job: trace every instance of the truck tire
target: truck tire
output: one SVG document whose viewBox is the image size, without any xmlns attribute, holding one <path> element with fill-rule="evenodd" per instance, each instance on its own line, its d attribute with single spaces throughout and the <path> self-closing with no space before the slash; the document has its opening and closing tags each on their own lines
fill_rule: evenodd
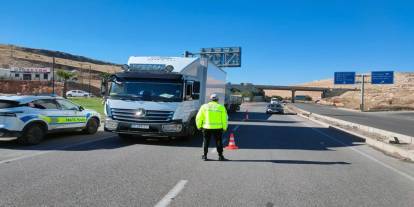
<svg viewBox="0 0 414 207">
<path fill-rule="evenodd" d="M 95 134 L 97 132 L 99 125 L 98 120 L 95 118 L 91 118 L 87 123 L 85 129 L 83 129 L 83 132 L 86 134 Z"/>
<path fill-rule="evenodd" d="M 46 133 L 45 127 L 38 123 L 32 123 L 24 128 L 22 136 L 18 137 L 18 142 L 22 144 L 28 145 L 32 145 L 40 143 L 43 139 Z"/>
<path fill-rule="evenodd" d="M 197 129 L 196 125 L 195 120 L 193 117 L 188 125 L 186 130 L 187 134 L 179 138 L 182 140 L 188 140 L 194 137 L 194 135 L 195 137 L 197 133 Z"/>
</svg>

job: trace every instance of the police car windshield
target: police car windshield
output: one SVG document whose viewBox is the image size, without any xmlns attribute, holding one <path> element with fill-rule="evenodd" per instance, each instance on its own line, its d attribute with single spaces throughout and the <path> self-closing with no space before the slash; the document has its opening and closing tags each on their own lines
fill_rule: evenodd
<svg viewBox="0 0 414 207">
<path fill-rule="evenodd" d="M 110 97 L 113 98 L 127 99 L 149 101 L 174 102 L 178 102 L 182 101 L 182 97 L 183 85 L 179 83 L 171 83 L 149 82 L 126 82 L 118 83 L 112 82 L 110 92 Z"/>
<path fill-rule="evenodd" d="M 17 107 L 19 106 L 19 102 L 8 100 L 0 100 L 0 109 L 10 108 Z"/>
</svg>

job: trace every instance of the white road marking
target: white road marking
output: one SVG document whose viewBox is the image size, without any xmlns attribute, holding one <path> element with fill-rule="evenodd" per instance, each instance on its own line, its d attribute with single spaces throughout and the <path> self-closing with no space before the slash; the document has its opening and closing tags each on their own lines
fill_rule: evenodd
<svg viewBox="0 0 414 207">
<path fill-rule="evenodd" d="M 377 159 L 366 153 L 351 146 L 350 146 L 343 142 L 330 135 L 304 123 L 303 121 L 302 124 L 321 134 L 342 145 L 347 146 L 347 148 L 352 150 L 369 159 L 394 172 L 404 177 L 405 177 L 411 181 L 414 182 L 414 177 L 408 174 L 389 165 Z"/>
<path fill-rule="evenodd" d="M 180 180 L 163 198 L 153 207 L 164 207 L 168 206 L 171 202 L 184 188 L 188 181 L 186 180 Z"/>
<path fill-rule="evenodd" d="M 62 150 L 70 148 L 75 147 L 82 145 L 91 143 L 108 139 L 114 137 L 114 135 L 113 135 L 106 137 L 97 139 L 84 141 L 79 143 L 76 143 L 58 148 L 54 150 L 44 151 L 37 152 L 28 154 L 13 158 L 4 160 L 1 160 L 0 163 L 1 164 L 7 163 L 23 159 L 37 156 L 49 153 L 59 151 L 57 150 Z"/>
</svg>

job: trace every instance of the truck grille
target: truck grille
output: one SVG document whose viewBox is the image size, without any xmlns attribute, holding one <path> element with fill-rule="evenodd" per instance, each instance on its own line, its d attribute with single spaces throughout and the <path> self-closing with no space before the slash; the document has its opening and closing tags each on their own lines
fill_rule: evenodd
<svg viewBox="0 0 414 207">
<path fill-rule="evenodd" d="M 138 117 L 134 114 L 138 111 L 137 110 L 131 109 L 118 109 L 115 108 L 111 109 L 112 114 L 112 118 L 115 120 L 130 122 L 136 122 L 141 123 L 150 122 L 155 123 L 153 122 L 159 123 L 166 122 L 170 121 L 173 117 L 174 112 L 172 111 L 165 111 L 151 110 L 147 110 L 145 116 L 141 117 Z"/>
</svg>

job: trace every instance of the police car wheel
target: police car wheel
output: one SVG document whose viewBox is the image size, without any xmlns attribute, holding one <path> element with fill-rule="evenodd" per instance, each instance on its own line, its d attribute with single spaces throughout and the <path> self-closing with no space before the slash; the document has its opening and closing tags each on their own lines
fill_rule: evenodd
<svg viewBox="0 0 414 207">
<path fill-rule="evenodd" d="M 37 144 L 41 142 L 45 135 L 45 131 L 43 127 L 39 124 L 33 124 L 28 126 L 24 129 L 23 134 L 22 136 L 18 138 L 18 142 L 22 144 L 32 145 L 33 144 Z"/>
<path fill-rule="evenodd" d="M 95 134 L 97 132 L 98 128 L 99 125 L 97 120 L 95 118 L 91 118 L 87 123 L 86 127 L 83 131 L 85 132 L 83 133 L 90 134 Z"/>
</svg>

